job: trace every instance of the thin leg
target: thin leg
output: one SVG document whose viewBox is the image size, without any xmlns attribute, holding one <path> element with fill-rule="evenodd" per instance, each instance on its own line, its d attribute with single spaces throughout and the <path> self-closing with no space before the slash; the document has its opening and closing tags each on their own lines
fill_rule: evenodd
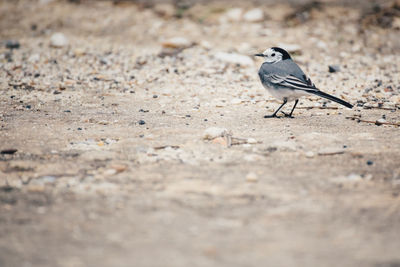
<svg viewBox="0 0 400 267">
<path fill-rule="evenodd" d="M 293 107 L 290 113 L 291 114 L 286 114 L 286 113 L 282 111 L 282 112 L 286 117 L 293 118 L 292 114 L 296 106 L 299 101 L 298 98 L 295 102 Z"/>
<path fill-rule="evenodd" d="M 282 105 L 271 115 L 265 115 L 264 118 L 272 118 L 277 117 L 276 115 L 283 106 L 287 103 L 287 99 L 284 99 L 284 101 Z"/>
</svg>

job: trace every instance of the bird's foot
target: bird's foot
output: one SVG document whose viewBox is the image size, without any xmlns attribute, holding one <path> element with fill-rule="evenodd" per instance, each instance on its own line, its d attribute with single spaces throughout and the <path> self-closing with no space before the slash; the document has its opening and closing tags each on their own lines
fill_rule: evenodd
<svg viewBox="0 0 400 267">
<path fill-rule="evenodd" d="M 284 117 L 289 118 L 295 118 L 291 115 L 293 114 L 288 114 L 282 111 L 281 111 L 284 115 Z"/>
<path fill-rule="evenodd" d="M 264 118 L 282 118 L 280 117 L 275 114 L 271 114 L 273 115 L 265 115 Z"/>
</svg>

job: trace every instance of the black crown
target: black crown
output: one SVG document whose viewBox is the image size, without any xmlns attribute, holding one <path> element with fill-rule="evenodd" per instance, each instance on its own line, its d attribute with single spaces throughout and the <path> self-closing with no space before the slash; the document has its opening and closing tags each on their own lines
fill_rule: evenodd
<svg viewBox="0 0 400 267">
<path fill-rule="evenodd" d="M 291 59 L 291 57 L 289 53 L 285 50 L 281 48 L 277 47 L 272 47 L 273 50 L 282 54 L 282 60 L 289 59 Z"/>
</svg>

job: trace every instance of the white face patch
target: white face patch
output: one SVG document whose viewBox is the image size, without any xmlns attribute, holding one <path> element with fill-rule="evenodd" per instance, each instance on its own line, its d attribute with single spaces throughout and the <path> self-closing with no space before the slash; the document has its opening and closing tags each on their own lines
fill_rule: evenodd
<svg viewBox="0 0 400 267">
<path fill-rule="evenodd" d="M 271 48 L 269 48 L 263 52 L 265 62 L 271 63 L 275 63 L 281 61 L 283 56 L 282 53 L 276 51 Z"/>
</svg>

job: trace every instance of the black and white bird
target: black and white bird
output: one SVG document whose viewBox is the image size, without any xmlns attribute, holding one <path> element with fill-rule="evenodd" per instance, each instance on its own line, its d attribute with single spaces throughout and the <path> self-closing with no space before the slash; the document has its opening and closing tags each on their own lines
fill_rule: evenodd
<svg viewBox="0 0 400 267">
<path fill-rule="evenodd" d="M 300 97 L 310 94 L 314 94 L 338 103 L 352 109 L 353 106 L 347 102 L 334 96 L 330 95 L 319 90 L 310 79 L 304 73 L 300 68 L 291 58 L 288 52 L 281 48 L 277 47 L 272 47 L 259 54 L 255 54 L 254 56 L 263 57 L 265 61 L 261 66 L 258 73 L 261 81 L 263 85 L 271 95 L 278 99 L 283 101 L 283 104 L 271 115 L 264 116 L 264 118 L 270 118 L 277 117 L 277 114 L 282 107 L 289 101 L 295 101 L 293 108 L 289 114 L 282 112 L 286 117 L 291 117 Z"/>
</svg>

